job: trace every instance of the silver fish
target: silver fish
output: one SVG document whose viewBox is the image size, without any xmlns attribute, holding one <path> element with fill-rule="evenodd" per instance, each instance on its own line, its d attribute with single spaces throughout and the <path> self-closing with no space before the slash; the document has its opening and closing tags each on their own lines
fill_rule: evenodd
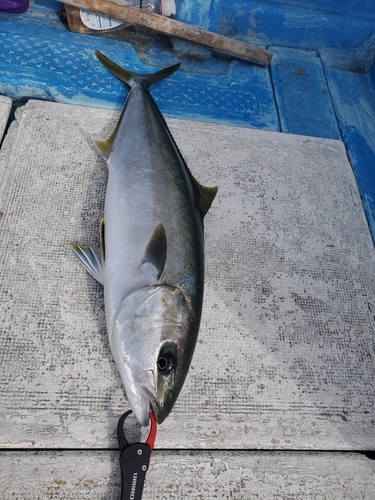
<svg viewBox="0 0 375 500">
<path fill-rule="evenodd" d="M 101 249 L 72 244 L 73 251 L 91 275 L 104 285 L 106 320 L 110 346 L 130 405 L 139 423 L 145 426 L 149 424 L 149 411 L 153 411 L 158 423 L 163 422 L 170 412 L 184 383 L 196 344 L 202 309 L 204 277 L 203 218 L 217 193 L 217 187 L 209 188 L 201 186 L 191 174 L 176 145 L 161 113 L 148 90 L 149 86 L 179 69 L 179 64 L 152 74 L 137 75 L 124 69 L 96 50 L 97 59 L 113 74 L 132 88 L 116 127 L 109 139 L 95 143 L 108 163 L 109 175 L 105 202 L 104 219 L 101 223 Z"/>
</svg>

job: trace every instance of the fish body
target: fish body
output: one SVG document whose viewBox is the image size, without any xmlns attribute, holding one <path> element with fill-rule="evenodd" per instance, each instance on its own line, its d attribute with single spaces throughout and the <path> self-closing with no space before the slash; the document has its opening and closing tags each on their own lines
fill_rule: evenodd
<svg viewBox="0 0 375 500">
<path fill-rule="evenodd" d="M 108 165 L 109 173 L 105 202 L 104 221 L 101 225 L 101 250 L 72 245 L 75 254 L 91 274 L 103 284 L 107 327 L 110 346 L 123 383 L 128 400 L 134 413 L 141 425 L 148 425 L 150 405 L 158 423 L 162 422 L 170 412 L 182 387 L 190 365 L 197 339 L 202 309 L 204 277 L 203 217 L 214 199 L 217 188 L 204 188 L 191 175 L 156 104 L 148 91 L 149 85 L 177 70 L 178 66 L 171 67 L 152 75 L 136 75 L 121 68 L 97 51 L 97 56 L 104 66 L 132 87 L 117 126 L 108 140 L 96 142 Z"/>
</svg>

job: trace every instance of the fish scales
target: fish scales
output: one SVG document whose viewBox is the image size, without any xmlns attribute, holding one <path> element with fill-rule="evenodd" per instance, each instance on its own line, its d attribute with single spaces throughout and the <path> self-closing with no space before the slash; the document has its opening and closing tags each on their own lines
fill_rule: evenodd
<svg viewBox="0 0 375 500">
<path fill-rule="evenodd" d="M 217 187 L 207 188 L 200 185 L 190 173 L 173 139 L 162 115 L 148 90 L 148 86 L 179 69 L 177 65 L 149 75 L 138 75 L 122 68 L 97 51 L 97 57 L 107 69 L 131 87 L 129 95 L 115 130 L 106 141 L 98 141 L 97 146 L 108 163 L 109 173 L 104 212 L 104 221 L 101 225 L 101 250 L 72 244 L 75 254 L 88 271 L 103 284 L 107 327 L 111 349 L 123 383 L 128 400 L 137 419 L 143 425 L 148 425 L 150 411 L 154 412 L 157 422 L 161 423 L 171 411 L 185 380 L 196 344 L 202 308 L 204 276 L 203 219 L 217 192 Z"/>
</svg>

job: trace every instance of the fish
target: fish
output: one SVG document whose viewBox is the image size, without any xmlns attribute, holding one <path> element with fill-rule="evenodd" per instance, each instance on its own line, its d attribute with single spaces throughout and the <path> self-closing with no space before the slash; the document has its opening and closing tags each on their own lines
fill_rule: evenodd
<svg viewBox="0 0 375 500">
<path fill-rule="evenodd" d="M 131 88 L 116 127 L 106 140 L 95 142 L 108 167 L 108 175 L 103 218 L 100 223 L 100 249 L 71 243 L 75 255 L 91 275 L 104 286 L 104 303 L 109 343 L 130 407 L 141 426 L 148 426 L 150 411 L 154 414 L 157 423 L 162 423 L 172 410 L 186 378 L 196 345 L 202 312 L 204 285 L 204 246 L 203 219 L 215 198 L 218 187 L 203 187 L 193 176 L 181 154 L 157 105 L 149 92 L 148 87 L 178 70 L 179 64 L 148 74 L 138 74 L 124 69 L 97 50 L 96 56 L 106 69 Z"/>
</svg>

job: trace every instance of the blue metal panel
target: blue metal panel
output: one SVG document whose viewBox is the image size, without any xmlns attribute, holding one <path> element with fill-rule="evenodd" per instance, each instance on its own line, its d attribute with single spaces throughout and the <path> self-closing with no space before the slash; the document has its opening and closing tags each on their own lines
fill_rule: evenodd
<svg viewBox="0 0 375 500">
<path fill-rule="evenodd" d="M 219 28 L 220 33 L 251 43 L 267 46 L 272 45 L 314 50 L 325 54 L 332 64 L 337 60 L 341 67 L 367 70 L 375 56 L 375 2 L 371 0 L 347 0 L 343 2 L 335 0 L 286 1 L 282 0 L 267 1 L 257 0 L 237 0 L 233 2 L 222 2 L 222 16 Z"/>
<path fill-rule="evenodd" d="M 323 12 L 335 15 L 339 14 L 341 15 L 345 14 L 358 17 L 375 18 L 375 3 L 371 0 L 340 0 L 339 2 L 336 0 L 267 0 L 267 2 L 283 8 L 287 7 L 294 7 L 312 12 Z"/>
<path fill-rule="evenodd" d="M 222 5 L 224 0 L 175 0 L 176 4 L 176 19 L 189 24 L 195 25 L 207 30 L 216 32 L 218 27 L 222 12 Z"/>
<path fill-rule="evenodd" d="M 271 72 L 277 106 L 279 114 L 281 130 L 286 132 L 325 138 L 337 139 L 341 138 L 320 59 L 315 52 L 287 48 L 269 47 L 273 54 L 271 65 Z"/>
<path fill-rule="evenodd" d="M 370 74 L 360 74 L 330 69 L 326 69 L 327 77 L 341 131 L 358 184 L 371 232 L 375 242 L 375 91 Z"/>
</svg>

